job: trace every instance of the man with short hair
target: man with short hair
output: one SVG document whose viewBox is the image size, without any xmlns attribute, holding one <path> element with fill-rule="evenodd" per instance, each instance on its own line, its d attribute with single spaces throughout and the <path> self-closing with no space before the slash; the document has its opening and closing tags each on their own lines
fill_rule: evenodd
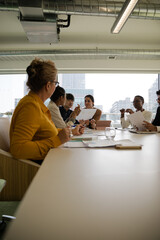
<svg viewBox="0 0 160 240">
<path fill-rule="evenodd" d="M 67 122 L 72 121 L 73 123 L 78 123 L 78 121 L 76 122 L 76 116 L 80 113 L 81 109 L 80 111 L 80 105 L 77 106 L 74 110 L 75 111 L 71 110 L 71 109 L 73 105 L 74 101 L 74 97 L 71 93 L 67 93 L 66 96 L 66 100 L 64 104 L 64 106 L 61 106 L 59 107 L 61 115 L 64 121 Z"/>
<path fill-rule="evenodd" d="M 146 123 L 144 124 L 146 128 L 150 131 L 155 131 L 160 132 L 160 90 L 159 90 L 156 92 L 157 96 L 157 101 L 159 105 L 157 109 L 157 110 L 155 118 L 152 122 L 153 123 L 150 123 L 146 121 L 143 121 Z"/>
</svg>

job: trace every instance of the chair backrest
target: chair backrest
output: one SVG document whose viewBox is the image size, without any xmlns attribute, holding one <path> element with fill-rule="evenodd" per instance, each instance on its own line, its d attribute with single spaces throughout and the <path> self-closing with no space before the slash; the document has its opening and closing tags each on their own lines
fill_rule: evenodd
<svg viewBox="0 0 160 240">
<path fill-rule="evenodd" d="M 0 192 L 1 192 L 6 183 L 6 180 L 2 179 L 0 179 Z"/>
<path fill-rule="evenodd" d="M 10 127 L 10 120 L 7 118 L 0 118 L 0 149 L 7 151 L 9 151 L 10 145 L 9 131 Z"/>
<path fill-rule="evenodd" d="M 96 129 L 99 130 L 103 130 L 106 128 L 104 127 L 109 127 L 111 123 L 111 121 L 109 120 L 98 120 L 96 123 Z"/>
</svg>

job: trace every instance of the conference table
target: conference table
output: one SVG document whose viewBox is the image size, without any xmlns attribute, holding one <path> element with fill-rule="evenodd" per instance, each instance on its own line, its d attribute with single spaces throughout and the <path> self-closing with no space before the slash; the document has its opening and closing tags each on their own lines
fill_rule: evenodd
<svg viewBox="0 0 160 240">
<path fill-rule="evenodd" d="M 132 133 L 128 131 L 116 130 L 116 135 L 115 140 L 124 139 L 129 139 L 142 145 L 142 149 L 123 149 L 118 150 L 113 147 L 101 148 L 67 148 L 61 147 L 50 150 L 37 174 L 26 193 L 16 213 L 16 219 L 12 224 L 6 234 L 5 239 L 10 240 L 54 240 L 139 240 L 156 240 L 160 239 L 160 133 L 152 134 L 140 134 Z"/>
</svg>

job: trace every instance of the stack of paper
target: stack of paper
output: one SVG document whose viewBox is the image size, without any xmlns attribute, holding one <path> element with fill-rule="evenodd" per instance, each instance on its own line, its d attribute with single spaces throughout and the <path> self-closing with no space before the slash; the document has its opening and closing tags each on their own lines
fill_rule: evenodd
<svg viewBox="0 0 160 240">
<path fill-rule="evenodd" d="M 154 131 L 139 131 L 135 129 L 130 129 L 129 131 L 133 133 L 142 134 L 154 134 L 158 132 Z"/>
<path fill-rule="evenodd" d="M 116 146 L 116 149 L 141 149 L 142 147 L 142 145 L 140 144 L 138 144 L 128 139 L 126 140 L 122 140 L 118 142 L 120 143 L 116 144 L 115 148 Z"/>
<path fill-rule="evenodd" d="M 78 120 L 87 120 L 91 119 L 94 115 L 97 109 L 81 109 L 81 110 L 80 114 L 75 118 Z"/>
<path fill-rule="evenodd" d="M 83 141 L 84 144 L 88 147 L 94 148 L 101 147 L 99 148 L 106 147 L 115 146 L 116 145 L 116 141 L 112 140 L 104 139 L 102 140 L 88 141 Z"/>
<path fill-rule="evenodd" d="M 72 141 L 72 140 L 64 144 L 63 147 L 72 148 L 83 148 L 87 147 L 92 148 L 98 148 L 115 147 L 117 149 L 141 149 L 142 147 L 142 145 L 134 142 L 129 139 L 120 140 L 118 141 L 103 139 L 104 140 L 100 140 L 84 141 Z"/>
<path fill-rule="evenodd" d="M 139 112 L 136 112 L 132 114 L 128 115 L 128 117 L 132 125 L 134 126 L 140 131 L 146 130 L 145 126 L 143 125 L 145 120 L 143 115 L 141 111 L 137 111 Z"/>
<path fill-rule="evenodd" d="M 117 141 L 104 139 L 104 140 L 88 141 L 83 141 L 83 142 L 87 147 L 96 148 L 109 147 L 114 146 L 118 149 L 141 149 L 142 147 L 142 145 L 140 144 L 138 144 L 134 142 L 129 139 L 126 139 Z"/>
</svg>

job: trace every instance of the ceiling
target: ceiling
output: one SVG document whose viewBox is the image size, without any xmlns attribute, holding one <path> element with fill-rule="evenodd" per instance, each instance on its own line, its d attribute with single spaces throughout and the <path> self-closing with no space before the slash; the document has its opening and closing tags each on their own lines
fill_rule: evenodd
<svg viewBox="0 0 160 240">
<path fill-rule="evenodd" d="M 30 61 L 36 56 L 55 61 L 58 68 L 61 72 L 76 71 L 122 71 L 153 72 L 160 72 L 160 0 L 154 0 L 150 1 L 144 0 L 140 0 L 137 5 L 130 18 L 129 18 L 119 34 L 111 34 L 111 28 L 124 1 L 91 1 L 76 0 L 65 1 L 59 0 L 58 4 L 66 2 L 73 6 L 79 6 L 80 11 L 72 11 L 66 10 L 66 4 L 64 10 L 60 5 L 55 9 L 52 5 L 52 12 L 57 14 L 59 19 L 66 19 L 69 12 L 71 16 L 70 26 L 65 28 L 60 28 L 60 39 L 58 43 L 32 43 L 28 41 L 26 34 L 19 19 L 20 13 L 18 6 L 18 2 L 14 1 L 5 1 L 0 0 L 0 72 L 23 72 Z M 87 4 L 92 3 L 95 7 L 98 2 L 102 7 L 107 4 L 114 7 L 112 14 L 102 12 L 98 11 L 93 13 L 85 12 L 84 5 L 81 5 L 82 2 Z M 56 2 L 58 1 L 45 1 L 47 2 Z M 27 5 L 31 4 L 30 0 Z"/>
</svg>

